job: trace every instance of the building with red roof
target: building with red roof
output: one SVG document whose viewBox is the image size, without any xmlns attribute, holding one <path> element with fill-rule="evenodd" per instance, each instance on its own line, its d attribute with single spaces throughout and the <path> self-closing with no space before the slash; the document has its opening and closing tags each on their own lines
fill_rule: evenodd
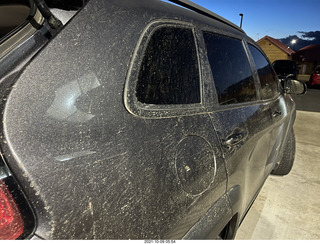
<svg viewBox="0 0 320 244">
<path fill-rule="evenodd" d="M 272 64 L 275 60 L 292 60 L 292 58 L 295 53 L 295 51 L 290 48 L 280 41 L 269 36 L 266 36 L 257 41 L 257 42 L 266 54 Z"/>
<path fill-rule="evenodd" d="M 296 52 L 293 58 L 301 68 L 300 72 L 303 74 L 311 74 L 311 73 L 315 68 L 318 65 L 320 65 L 320 45 L 309 45 L 303 48 L 302 48 Z"/>
</svg>

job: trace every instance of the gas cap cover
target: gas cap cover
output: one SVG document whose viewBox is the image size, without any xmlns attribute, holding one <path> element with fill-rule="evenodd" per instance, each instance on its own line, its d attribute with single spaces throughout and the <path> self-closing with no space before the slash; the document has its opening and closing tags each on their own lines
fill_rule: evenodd
<svg viewBox="0 0 320 244">
<path fill-rule="evenodd" d="M 210 144 L 204 138 L 197 136 L 188 136 L 180 141 L 177 147 L 175 162 L 176 164 L 177 175 L 182 186 L 185 192 L 195 195 L 199 194 L 205 191 L 210 185 L 214 180 L 216 172 L 216 162 L 214 153 L 212 148 Z"/>
</svg>

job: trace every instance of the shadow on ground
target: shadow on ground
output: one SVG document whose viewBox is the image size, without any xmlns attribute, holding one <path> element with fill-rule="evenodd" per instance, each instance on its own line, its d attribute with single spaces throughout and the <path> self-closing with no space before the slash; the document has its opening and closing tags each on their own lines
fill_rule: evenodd
<svg viewBox="0 0 320 244">
<path fill-rule="evenodd" d="M 303 95 L 292 95 L 292 97 L 296 104 L 296 109 L 299 110 L 313 112 L 320 112 L 320 89 L 308 89 L 307 93 Z"/>
</svg>

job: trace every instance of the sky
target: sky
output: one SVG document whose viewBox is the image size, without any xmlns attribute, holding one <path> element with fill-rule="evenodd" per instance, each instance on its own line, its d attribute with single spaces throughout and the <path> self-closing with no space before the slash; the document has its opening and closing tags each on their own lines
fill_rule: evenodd
<svg viewBox="0 0 320 244">
<path fill-rule="evenodd" d="M 320 30 L 320 0 L 192 0 L 193 2 L 198 4 L 221 16 L 237 25 L 240 25 L 240 18 L 239 14 L 243 12 L 243 22 L 242 27 L 247 34 L 256 41 L 267 35 L 277 39 L 285 38 L 291 35 L 301 36 L 300 31 L 307 32 Z"/>
</svg>

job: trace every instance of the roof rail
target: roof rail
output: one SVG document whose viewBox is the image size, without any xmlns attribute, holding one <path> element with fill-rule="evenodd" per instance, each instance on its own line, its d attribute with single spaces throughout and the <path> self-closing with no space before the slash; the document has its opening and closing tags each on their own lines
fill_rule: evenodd
<svg viewBox="0 0 320 244">
<path fill-rule="evenodd" d="M 193 11 L 201 14 L 216 20 L 218 20 L 242 32 L 245 32 L 240 27 L 222 17 L 199 5 L 192 2 L 193 1 L 185 0 L 167 0 L 169 1 Z"/>
</svg>

